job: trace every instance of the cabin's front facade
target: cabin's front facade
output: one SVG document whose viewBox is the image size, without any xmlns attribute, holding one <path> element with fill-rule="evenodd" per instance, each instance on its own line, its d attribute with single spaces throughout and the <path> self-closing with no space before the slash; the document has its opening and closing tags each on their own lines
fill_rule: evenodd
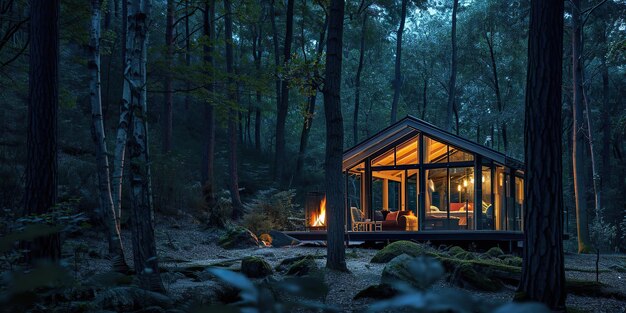
<svg viewBox="0 0 626 313">
<path fill-rule="evenodd" d="M 346 181 L 346 229 L 350 232 L 416 232 L 461 231 L 465 233 L 476 230 L 514 232 L 521 232 L 524 223 L 522 211 L 524 198 L 523 163 L 507 157 L 503 154 L 445 131 L 421 120 L 408 116 L 343 153 L 343 169 Z M 306 216 L 312 220 L 316 216 Z"/>
</svg>

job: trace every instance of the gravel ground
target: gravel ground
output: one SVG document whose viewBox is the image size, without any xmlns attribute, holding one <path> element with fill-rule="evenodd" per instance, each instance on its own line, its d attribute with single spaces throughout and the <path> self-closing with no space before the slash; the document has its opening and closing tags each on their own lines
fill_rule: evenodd
<svg viewBox="0 0 626 313">
<path fill-rule="evenodd" d="M 204 229 L 201 225 L 191 219 L 175 220 L 171 218 L 158 218 L 156 228 L 157 248 L 163 264 L 172 266 L 187 261 L 211 263 L 253 255 L 261 256 L 273 266 L 278 265 L 285 258 L 308 254 L 324 256 L 326 252 L 325 247 L 308 247 L 304 246 L 283 248 L 262 248 L 238 250 L 225 250 L 215 244 L 220 233 Z M 362 312 L 372 300 L 352 300 L 356 293 L 370 285 L 379 283 L 384 265 L 368 263 L 377 250 L 351 247 L 347 251 L 347 263 L 350 273 L 335 272 L 324 269 L 325 279 L 331 289 L 325 303 L 335 306 L 345 312 Z M 567 302 L 568 307 L 590 312 L 626 312 L 626 302 L 609 299 L 568 295 Z M 595 255 L 566 254 L 565 261 L 567 278 L 583 280 L 595 280 Z M 599 281 L 618 289 L 626 295 L 626 273 L 618 273 L 609 269 L 610 266 L 619 264 L 626 265 L 625 255 L 602 255 L 599 264 L 600 272 Z M 98 272 L 108 271 L 110 266 L 107 260 L 96 257 L 88 257 L 79 263 L 79 275 L 88 276 Z M 513 298 L 516 286 L 506 286 L 501 292 L 468 291 L 473 295 L 481 298 L 490 303 L 504 303 Z M 101 236 L 91 233 L 79 238 L 70 239 L 70 244 L 84 243 L 100 255 L 106 255 L 106 242 Z M 178 295 L 181 288 L 187 288 L 191 282 L 184 280 L 170 282 L 165 279 L 169 294 Z M 132 261 L 132 246 L 130 240 L 130 233 L 126 232 L 123 235 L 127 260 Z M 437 283 L 436 287 L 453 287 L 443 279 Z M 322 269 L 325 264 L 324 258 L 315 260 Z"/>
</svg>

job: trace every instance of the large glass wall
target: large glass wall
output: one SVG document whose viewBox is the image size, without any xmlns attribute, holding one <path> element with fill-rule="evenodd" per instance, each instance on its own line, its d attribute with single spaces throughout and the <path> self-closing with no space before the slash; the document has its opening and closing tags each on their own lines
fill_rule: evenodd
<svg viewBox="0 0 626 313">
<path fill-rule="evenodd" d="M 522 230 L 523 184 L 522 173 L 512 176 L 508 168 L 485 158 L 480 158 L 451 144 L 445 143 L 425 135 L 421 139 L 419 134 L 413 134 L 406 137 L 401 143 L 392 145 L 368 158 L 368 166 L 359 165 L 359 169 L 369 168 L 368 172 L 363 171 L 348 180 L 348 201 L 350 205 L 364 210 L 368 218 L 375 220 L 385 220 L 385 214 L 396 211 L 409 211 L 419 219 L 418 224 L 421 230 Z M 368 191 L 359 193 L 354 190 L 358 187 Z M 475 168 L 480 168 L 480 175 L 476 175 Z M 476 167 L 475 161 L 483 163 L 480 167 Z"/>
</svg>

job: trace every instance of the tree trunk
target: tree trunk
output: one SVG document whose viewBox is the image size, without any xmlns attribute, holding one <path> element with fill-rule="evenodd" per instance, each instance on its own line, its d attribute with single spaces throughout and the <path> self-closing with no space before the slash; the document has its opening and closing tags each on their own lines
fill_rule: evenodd
<svg viewBox="0 0 626 313">
<path fill-rule="evenodd" d="M 423 86 L 422 95 L 423 103 L 422 101 L 421 119 L 424 120 L 425 118 L 426 111 L 427 107 L 427 99 L 428 81 L 429 81 L 428 78 L 424 78 L 424 82 Z"/>
<path fill-rule="evenodd" d="M 496 59 L 495 58 L 494 48 L 493 46 L 494 44 L 493 31 L 489 35 L 485 35 L 489 50 L 492 70 L 494 90 L 496 98 L 496 109 L 499 115 L 498 118 L 500 126 L 502 139 L 504 151 L 505 156 L 509 151 L 508 146 L 508 140 L 506 134 L 506 124 L 503 118 L 503 111 L 504 109 L 500 90 Z"/>
<path fill-rule="evenodd" d="M 562 181 L 562 114 L 561 92 L 562 86 L 563 28 L 564 3 L 560 1 L 549 1 L 531 0 L 525 118 L 525 158 L 526 162 L 525 175 L 524 230 L 523 263 L 521 280 L 517 294 L 519 298 L 541 302 L 554 311 L 564 311 L 566 294 L 562 236 L 563 206 Z"/>
<path fill-rule="evenodd" d="M 189 9 L 190 0 L 185 0 L 185 15 L 186 13 L 185 22 L 185 61 L 187 68 L 191 68 L 191 50 L 190 41 L 191 43 L 190 25 L 189 23 L 191 16 Z M 188 91 L 185 96 L 185 110 L 189 109 L 191 102 L 191 97 Z M 186 85 L 186 90 L 191 90 L 191 84 L 190 80 L 187 80 Z"/>
<path fill-rule="evenodd" d="M 227 87 L 228 99 L 231 103 L 228 112 L 228 134 L 229 150 L 228 169 L 230 178 L 229 187 L 233 207 L 232 216 L 233 220 L 237 220 L 243 216 L 243 209 L 239 194 L 237 160 L 237 140 L 238 136 L 237 131 L 238 115 L 235 109 L 232 107 L 236 105 L 236 87 L 232 76 L 234 73 L 233 64 L 232 19 L 231 0 L 224 0 L 225 16 L 226 64 L 228 76 L 228 83 Z"/>
<path fill-rule="evenodd" d="M 367 12 L 363 12 L 363 16 L 361 32 L 360 38 L 359 61 L 355 78 L 355 99 L 353 121 L 353 145 L 356 145 L 358 142 L 358 121 L 360 101 L 361 87 L 361 76 L 364 62 L 365 42 L 366 25 L 368 16 Z M 396 102 L 395 97 L 395 91 L 394 94 L 394 102 Z M 401 50 L 401 42 L 399 47 Z M 404 22 L 401 22 L 402 27 Z M 395 74 L 398 75 L 399 71 Z M 399 61 L 397 58 L 397 62 Z"/>
<path fill-rule="evenodd" d="M 285 180 L 284 174 L 285 162 L 285 134 L 286 120 L 288 111 L 289 99 L 289 86 L 287 80 L 282 80 L 280 101 L 277 110 L 276 141 L 275 160 L 274 166 L 276 179 L 282 184 Z M 288 0 L 287 4 L 286 21 L 286 32 L 284 44 L 283 58 L 283 65 L 288 67 L 291 56 L 291 50 L 293 35 L 293 24 L 294 0 Z"/>
<path fill-rule="evenodd" d="M 274 4 L 275 6 L 274 0 L 271 0 L 270 5 L 270 12 L 272 33 L 272 37 L 274 49 L 274 62 L 275 67 L 274 71 L 275 77 L 275 89 L 276 103 L 277 107 L 280 106 L 281 100 L 281 81 L 279 75 L 280 58 L 279 49 L 279 40 L 276 23 L 276 17 L 275 9 Z"/>
<path fill-rule="evenodd" d="M 399 27 L 397 31 L 396 42 L 396 46 L 395 67 L 393 85 L 394 92 L 392 105 L 391 108 L 391 123 L 395 123 L 397 119 L 397 113 L 400 95 L 401 85 L 402 87 L 401 66 L 402 40 L 403 33 L 407 11 L 408 0 L 402 0 L 401 9 L 401 16 L 400 23 Z"/>
<path fill-rule="evenodd" d="M 317 90 L 319 86 L 314 81 L 312 88 L 314 93 L 307 99 L 307 108 L 304 119 L 301 135 L 295 175 L 298 181 L 302 178 L 302 173 L 304 165 L 304 160 L 308 146 L 308 140 L 314 116 L 317 96 Z M 322 56 L 324 48 L 326 32 L 328 25 L 328 17 L 326 16 L 320 36 L 317 45 L 315 58 L 319 61 Z M 316 72 L 315 76 L 317 76 Z M 304 47 L 303 52 L 304 54 Z"/>
<path fill-rule="evenodd" d="M 587 183 L 587 178 L 585 174 L 584 155 L 585 138 L 586 134 L 583 112 L 584 101 L 583 94 L 582 59 L 582 51 L 581 16 L 579 9 L 581 4 L 579 0 L 572 0 L 571 4 L 572 12 L 572 67 L 573 101 L 573 172 L 577 221 L 578 241 L 578 249 L 579 253 L 587 253 L 592 251 L 589 234 L 588 223 L 588 211 L 586 199 Z"/>
<path fill-rule="evenodd" d="M 263 21 L 259 21 L 255 29 L 255 34 L 253 40 L 253 47 L 252 51 L 255 67 L 259 78 L 261 74 L 262 51 Z M 255 149 L 259 154 L 261 151 L 261 114 L 262 97 L 261 92 L 258 88 L 256 91 L 255 120 L 255 126 L 254 124 L 255 132 Z"/>
<path fill-rule="evenodd" d="M 91 54 L 91 58 L 88 63 L 89 71 L 91 76 L 90 85 L 90 97 L 93 129 L 92 130 L 93 138 L 96 148 L 96 158 L 98 178 L 99 200 L 102 218 L 107 230 L 107 238 L 109 246 L 109 251 L 113 256 L 113 270 L 120 272 L 128 272 L 128 266 L 125 259 L 120 233 L 120 230 L 117 225 L 111 190 L 108 155 L 108 151 L 106 143 L 102 111 L 100 71 L 100 34 L 101 12 L 100 8 L 101 4 L 100 0 L 92 0 L 92 13 L 90 39 L 90 44 L 89 49 Z"/>
<path fill-rule="evenodd" d="M 30 13 L 29 82 L 29 97 L 27 139 L 26 146 L 27 150 L 25 176 L 24 215 L 39 214 L 44 214 L 52 212 L 56 204 L 58 179 L 57 170 L 58 165 L 57 156 L 58 123 L 59 47 L 59 24 L 60 0 L 33 0 L 30 4 Z M 31 241 L 24 243 L 24 247 L 30 251 L 25 255 L 25 260 L 31 264 L 38 259 L 46 259 L 57 261 L 61 258 L 61 246 L 59 233 L 38 237 Z"/>
<path fill-rule="evenodd" d="M 121 230 L 121 208 L 122 188 L 126 147 L 130 115 L 130 103 L 126 101 L 131 96 L 123 94 L 120 106 L 120 112 L 116 137 L 116 144 L 114 154 L 113 171 L 111 175 L 112 183 L 112 195 L 117 221 L 117 228 Z M 124 66 L 123 76 L 125 77 L 130 70 L 130 65 L 126 62 L 127 40 L 128 8 L 127 1 L 122 0 L 122 17 L 123 22 L 122 33 L 122 63 Z"/>
<path fill-rule="evenodd" d="M 611 111 L 612 109 L 609 102 L 610 97 L 609 80 L 609 75 L 606 57 L 608 50 L 606 34 L 604 26 L 600 31 L 600 37 L 603 48 L 600 56 L 601 62 L 600 66 L 602 78 L 603 103 L 601 111 L 602 121 L 604 121 L 602 128 L 602 160 L 601 177 L 603 178 L 602 187 L 606 190 L 608 186 L 611 186 L 611 135 L 612 131 L 611 118 Z"/>
<path fill-rule="evenodd" d="M 153 221 L 154 216 L 152 199 L 150 161 L 147 118 L 146 79 L 147 45 L 149 11 L 149 1 L 143 0 L 135 0 L 128 5 L 127 54 L 127 62 L 128 67 L 124 79 L 124 101 L 130 104 L 131 113 L 129 127 L 130 136 L 127 145 L 130 161 L 131 215 L 130 217 L 134 260 L 134 268 L 138 278 L 140 287 L 149 290 L 161 292 L 165 291 L 159 272 Z"/>
<path fill-rule="evenodd" d="M 203 195 L 206 203 L 209 208 L 213 207 L 215 203 L 214 178 L 214 160 L 215 138 L 215 127 L 214 104 L 212 100 L 205 103 L 204 110 L 205 132 L 205 138 L 202 161 L 201 177 L 203 188 Z M 215 66 L 213 56 L 215 41 L 215 0 L 205 0 L 205 6 L 203 14 L 203 31 L 207 41 L 203 47 L 203 55 L 205 66 L 211 69 L 211 73 L 206 74 L 211 77 L 207 89 L 210 99 L 214 98 L 215 91 L 214 80 L 214 70 Z"/>
<path fill-rule="evenodd" d="M 327 205 L 327 262 L 326 267 L 334 270 L 347 271 L 345 256 L 345 246 L 344 242 L 345 232 L 345 205 L 344 201 L 345 185 L 342 173 L 342 159 L 344 139 L 343 132 L 343 120 L 341 110 L 341 78 L 344 10 L 344 0 L 331 0 L 330 7 L 329 24 L 326 54 L 325 81 L 323 89 L 325 110 L 326 127 L 325 177 Z"/>
<path fill-rule="evenodd" d="M 164 102 L 162 120 L 162 153 L 166 154 L 172 151 L 172 138 L 173 116 L 172 108 L 173 102 L 172 70 L 173 62 L 173 48 L 174 43 L 173 34 L 174 12 L 174 0 L 167 0 L 166 20 L 165 41 L 166 48 L 165 63 L 164 92 Z"/>
<path fill-rule="evenodd" d="M 447 109 L 446 122 L 445 127 L 448 132 L 452 132 L 453 121 L 452 120 L 455 108 L 456 77 L 457 67 L 457 57 L 456 34 L 457 11 L 458 9 L 458 0 L 454 0 L 452 14 L 451 42 L 451 47 L 452 51 L 451 56 L 451 62 L 450 77 L 448 87 L 448 98 Z"/>
</svg>

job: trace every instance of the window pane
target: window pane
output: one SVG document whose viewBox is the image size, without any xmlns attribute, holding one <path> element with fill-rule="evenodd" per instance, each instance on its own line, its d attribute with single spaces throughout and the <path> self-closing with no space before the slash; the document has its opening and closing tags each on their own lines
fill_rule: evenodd
<svg viewBox="0 0 626 313">
<path fill-rule="evenodd" d="M 482 166 L 482 171 L 482 229 L 493 230 L 495 226 L 495 215 L 492 194 L 491 167 Z"/>
<path fill-rule="evenodd" d="M 396 165 L 405 165 L 418 164 L 418 136 L 416 136 L 401 144 L 396 147 Z"/>
<path fill-rule="evenodd" d="M 524 180 L 519 177 L 515 177 L 515 213 L 516 221 L 515 225 L 516 229 L 521 231 L 523 228 L 523 215 L 524 193 Z"/>
<path fill-rule="evenodd" d="M 474 155 L 470 153 L 468 153 L 453 146 L 450 146 L 449 157 L 449 162 L 473 161 L 474 159 Z"/>
<path fill-rule="evenodd" d="M 394 149 L 392 148 L 388 151 L 387 151 L 373 160 L 371 165 L 374 166 L 394 166 Z"/>
<path fill-rule="evenodd" d="M 461 168 L 450 168 L 450 205 L 449 203 L 450 216 L 458 218 L 460 229 L 474 229 L 474 171 L 473 167 L 465 167 Z"/>
<path fill-rule="evenodd" d="M 458 229 L 458 219 L 454 219 L 451 223 L 447 218 L 448 198 L 447 189 L 448 191 L 448 184 L 447 169 L 432 169 L 425 172 L 426 179 L 425 210 L 425 220 L 423 224 L 425 230 L 435 230 Z"/>
<path fill-rule="evenodd" d="M 424 163 L 444 163 L 448 162 L 447 157 L 448 153 L 447 152 L 448 146 L 445 144 L 430 138 L 424 135 Z"/>
</svg>

